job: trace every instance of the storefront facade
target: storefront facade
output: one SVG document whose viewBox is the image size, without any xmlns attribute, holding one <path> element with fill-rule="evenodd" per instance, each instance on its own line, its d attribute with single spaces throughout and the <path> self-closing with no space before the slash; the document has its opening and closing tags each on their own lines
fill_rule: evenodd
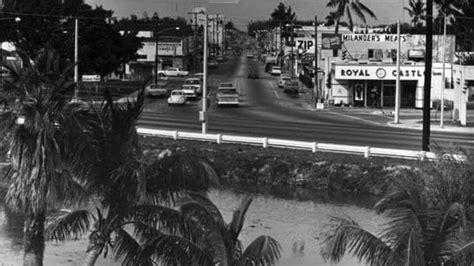
<svg viewBox="0 0 474 266">
<path fill-rule="evenodd" d="M 370 107 L 395 107 L 395 92 L 397 76 L 400 76 L 401 107 L 423 108 L 423 91 L 425 75 L 425 44 L 423 35 L 400 35 L 401 46 L 400 53 L 400 72 L 397 71 L 396 62 L 398 39 L 396 34 L 341 34 L 342 48 L 342 57 L 325 58 L 331 62 L 328 70 L 330 74 L 327 78 L 325 89 L 326 100 L 330 100 L 339 105 L 344 105 Z M 431 102 L 440 100 L 443 90 L 442 71 L 443 67 L 442 60 L 444 51 L 446 55 L 445 66 L 444 94 L 445 100 L 453 101 L 453 66 L 455 40 L 454 36 L 448 36 L 446 50 L 443 50 L 442 39 L 435 35 L 433 42 L 433 67 L 431 75 Z"/>
</svg>

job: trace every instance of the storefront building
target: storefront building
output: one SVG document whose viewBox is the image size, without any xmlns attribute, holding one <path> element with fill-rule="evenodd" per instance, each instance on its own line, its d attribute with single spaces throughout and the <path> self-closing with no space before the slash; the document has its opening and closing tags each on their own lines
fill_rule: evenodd
<svg viewBox="0 0 474 266">
<path fill-rule="evenodd" d="M 328 72 L 325 90 L 326 100 L 331 100 L 336 104 L 369 107 L 393 107 L 395 103 L 395 92 L 397 76 L 400 75 L 401 107 L 407 107 L 422 108 L 423 104 L 424 70 L 425 46 L 424 35 L 401 35 L 400 40 L 401 44 L 400 55 L 400 71 L 398 72 L 396 66 L 396 60 L 398 40 L 396 34 L 341 34 L 342 49 L 341 57 L 326 58 L 331 62 Z M 443 51 L 442 36 L 434 36 L 433 41 L 433 70 L 431 74 L 431 99 L 432 103 L 439 100 L 443 91 L 442 70 Z M 455 41 L 454 36 L 448 36 L 446 41 L 445 80 L 444 98 L 448 101 L 453 101 L 453 65 Z"/>
</svg>

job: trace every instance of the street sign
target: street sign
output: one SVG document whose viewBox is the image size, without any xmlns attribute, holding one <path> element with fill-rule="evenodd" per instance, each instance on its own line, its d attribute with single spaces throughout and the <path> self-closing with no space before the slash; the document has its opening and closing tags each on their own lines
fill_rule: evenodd
<svg viewBox="0 0 474 266">
<path fill-rule="evenodd" d="M 100 75 L 83 75 L 82 77 L 82 81 L 85 82 L 100 82 Z"/>
</svg>

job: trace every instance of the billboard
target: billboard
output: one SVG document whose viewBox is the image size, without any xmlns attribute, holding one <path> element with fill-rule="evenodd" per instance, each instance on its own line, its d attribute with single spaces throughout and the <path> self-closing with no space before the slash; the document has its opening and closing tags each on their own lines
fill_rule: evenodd
<svg viewBox="0 0 474 266">
<path fill-rule="evenodd" d="M 322 40 L 322 44 L 321 45 L 322 49 L 336 50 L 340 50 L 342 46 L 341 34 L 322 33 L 321 36 Z"/>
</svg>

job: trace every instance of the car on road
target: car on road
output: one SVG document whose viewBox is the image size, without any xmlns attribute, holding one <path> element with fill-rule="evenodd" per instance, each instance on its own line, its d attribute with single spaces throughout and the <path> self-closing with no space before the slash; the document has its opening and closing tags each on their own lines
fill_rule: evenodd
<svg viewBox="0 0 474 266">
<path fill-rule="evenodd" d="M 286 93 L 290 93 L 295 94 L 299 93 L 300 90 L 299 83 L 297 80 L 288 80 L 290 81 L 285 81 L 283 87 L 283 92 Z"/>
<path fill-rule="evenodd" d="M 186 103 L 186 98 L 184 92 L 181 90 L 173 90 L 170 94 L 169 98 L 168 99 L 168 105 L 172 106 L 173 105 L 185 105 Z"/>
<path fill-rule="evenodd" d="M 284 83 L 287 81 L 291 81 L 292 80 L 290 75 L 286 74 L 281 74 L 279 79 L 278 82 L 278 86 L 279 88 L 283 88 L 284 87 Z"/>
<path fill-rule="evenodd" d="M 234 88 L 234 86 L 232 82 L 221 82 L 220 84 L 219 82 L 218 89 L 218 90 L 222 88 Z"/>
<path fill-rule="evenodd" d="M 254 57 L 253 53 L 249 52 L 249 54 L 248 52 L 246 57 L 249 58 L 254 58 Z"/>
<path fill-rule="evenodd" d="M 224 62 L 225 60 L 223 56 L 222 55 L 218 55 L 216 58 L 217 62 Z"/>
<path fill-rule="evenodd" d="M 167 87 L 169 83 L 168 81 L 160 80 L 156 83 L 152 83 L 146 86 L 145 89 L 145 96 L 148 97 L 153 97 L 151 96 L 160 97 L 165 97 L 169 95 L 169 91 L 167 88 Z"/>
<path fill-rule="evenodd" d="M 188 89 L 186 88 L 192 87 L 195 89 L 195 93 L 198 95 L 201 95 L 202 93 L 202 82 L 200 78 L 193 77 L 195 78 L 189 78 L 185 79 L 184 83 L 182 87 L 184 89 Z"/>
<path fill-rule="evenodd" d="M 282 67 L 277 66 L 273 66 L 270 71 L 270 74 L 273 75 L 280 75 L 282 73 L 281 68 Z"/>
<path fill-rule="evenodd" d="M 195 73 L 193 76 L 196 78 L 200 78 L 201 80 L 202 81 L 204 77 L 204 73 L 200 72 L 201 73 Z"/>
<path fill-rule="evenodd" d="M 239 106 L 239 95 L 237 91 L 237 88 L 224 86 L 225 87 L 219 87 L 217 92 L 216 97 L 217 106 Z"/>
<path fill-rule="evenodd" d="M 209 59 L 208 63 L 208 67 L 211 68 L 216 68 L 218 65 L 218 61 L 216 59 L 212 58 L 213 59 Z"/>
<path fill-rule="evenodd" d="M 172 67 L 165 70 L 158 70 L 157 75 L 160 76 L 166 76 L 183 77 L 189 75 L 189 72 L 187 71 L 179 70 L 181 69 L 174 67 Z"/>
</svg>

